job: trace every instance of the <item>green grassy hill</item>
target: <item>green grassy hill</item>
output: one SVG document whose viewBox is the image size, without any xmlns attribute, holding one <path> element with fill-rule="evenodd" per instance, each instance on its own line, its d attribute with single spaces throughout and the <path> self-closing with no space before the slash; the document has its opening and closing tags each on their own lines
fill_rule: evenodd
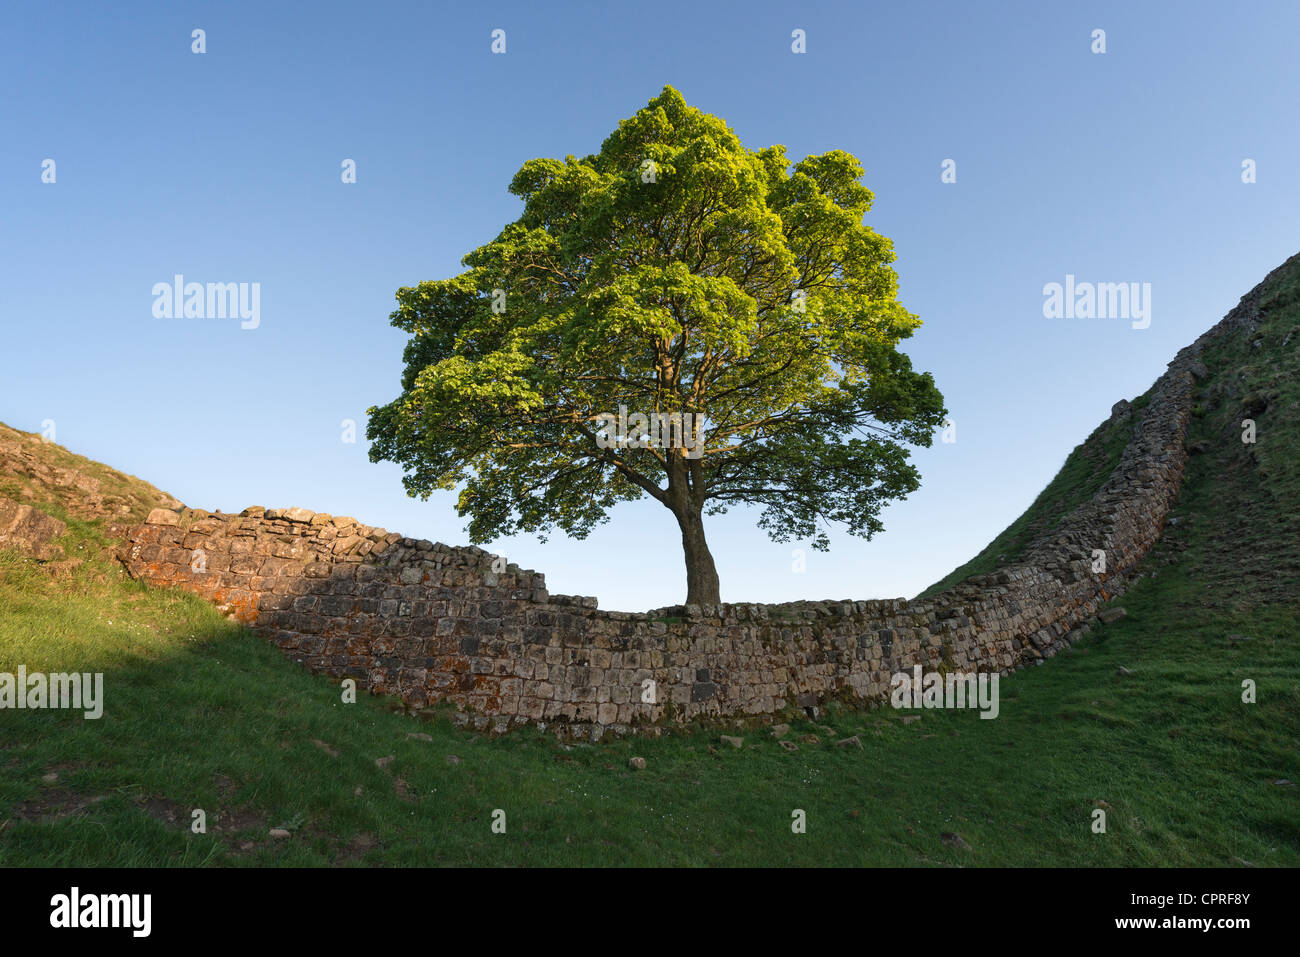
<svg viewBox="0 0 1300 957">
<path fill-rule="evenodd" d="M 1045 665 L 1002 680 L 1000 718 L 980 721 L 976 712 L 827 709 L 818 725 L 795 720 L 787 752 L 763 729 L 702 728 L 661 738 L 566 746 L 530 730 L 491 740 L 454 727 L 444 712 L 415 718 L 381 697 L 342 705 L 336 685 L 310 675 L 193 595 L 152 589 L 128 579 L 111 557 L 114 524 L 167 497 L 147 485 L 10 430 L 0 433 L 0 496 L 35 504 L 68 523 L 60 560 L 42 561 L 0 549 L 0 671 L 104 671 L 106 716 L 97 722 L 59 711 L 0 712 L 0 865 L 1066 865 L 1300 865 L 1300 788 L 1300 720 L 1300 258 L 1296 256 L 1247 297 L 1241 308 L 1253 327 L 1209 347 L 1189 442 L 1193 454 L 1169 530 L 1142 565 L 1142 576 L 1120 601 L 1128 616 L 1101 627 Z M 947 582 L 1008 562 L 1104 481 L 1132 427 L 1122 418 L 1097 429 L 1023 517 Z M 74 478 L 59 485 L 57 467 L 98 481 L 100 503 L 86 506 Z M 1240 442 L 1242 417 L 1257 421 L 1258 442 Z M 795 809 L 807 812 L 807 833 L 790 832 Z M 189 829 L 194 809 L 206 812 L 207 834 Z M 742 749 L 720 745 L 719 732 L 744 735 Z M 1256 683 L 1258 703 L 1242 703 L 1242 681 Z M 1106 811 L 1107 833 L 1092 833 L 1092 812 Z M 505 811 L 506 834 L 490 829 L 496 809 Z M 856 734 L 862 749 L 833 745 Z M 646 770 L 629 770 L 633 755 L 646 758 Z"/>
</svg>

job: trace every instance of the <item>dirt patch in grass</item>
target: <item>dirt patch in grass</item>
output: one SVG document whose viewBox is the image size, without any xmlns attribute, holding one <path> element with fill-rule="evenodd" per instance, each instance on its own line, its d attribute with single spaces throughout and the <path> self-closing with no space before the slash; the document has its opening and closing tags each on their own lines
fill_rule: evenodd
<svg viewBox="0 0 1300 957">
<path fill-rule="evenodd" d="M 165 798 L 152 796 L 142 796 L 135 799 L 136 806 L 157 821 L 169 827 L 180 828 L 188 828 L 192 819 L 190 809 L 184 808 L 175 802 Z"/>
<path fill-rule="evenodd" d="M 269 836 L 269 825 L 266 815 L 246 806 L 219 810 L 209 818 L 209 832 L 221 839 L 229 856 L 235 858 L 251 855 L 272 842 Z M 248 832 L 254 832 L 257 836 L 251 836 Z"/>
<path fill-rule="evenodd" d="M 105 800 L 108 795 L 84 795 L 64 788 L 54 787 L 44 789 L 35 797 L 19 804 L 12 810 L 12 819 L 33 823 L 51 823 L 81 814 L 94 805 Z M 0 825 L 0 830 L 4 829 L 9 822 Z"/>
<path fill-rule="evenodd" d="M 380 845 L 378 838 L 367 832 L 362 832 L 355 835 L 340 849 L 335 854 L 334 864 L 338 865 L 362 862 L 368 853 Z"/>
</svg>

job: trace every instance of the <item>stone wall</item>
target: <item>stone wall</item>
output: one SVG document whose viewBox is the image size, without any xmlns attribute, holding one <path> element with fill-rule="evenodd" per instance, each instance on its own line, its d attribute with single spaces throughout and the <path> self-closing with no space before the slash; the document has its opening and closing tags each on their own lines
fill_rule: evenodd
<svg viewBox="0 0 1300 957">
<path fill-rule="evenodd" d="M 700 717 L 774 714 L 792 708 L 815 708 L 832 696 L 863 702 L 886 699 L 892 674 L 914 667 L 1006 672 L 1053 655 L 1078 637 L 1099 605 L 1123 590 L 1135 565 L 1157 539 L 1181 481 L 1194 381 L 1207 373 L 1197 357 L 1205 340 L 1236 327 L 1236 311 L 1171 362 L 1141 413 L 1118 404 L 1115 413 L 1140 416 L 1119 465 L 1093 499 L 1065 517 L 1052 535 L 1030 545 L 1025 561 L 970 579 L 926 601 L 885 600 L 672 607 L 644 613 L 602 612 L 593 598 L 548 595 L 542 575 L 510 565 L 502 567 L 483 549 L 442 546 L 302 509 L 246 509 L 238 515 L 158 509 L 133 532 L 121 556 L 133 577 L 195 591 L 262 633 L 308 669 L 337 678 L 350 676 L 376 693 L 399 695 L 414 708 L 451 700 L 477 727 L 499 731 L 522 723 L 557 724 L 575 737 L 647 729 Z M 1093 549 L 1106 551 L 1107 573 L 1092 573 Z"/>
</svg>

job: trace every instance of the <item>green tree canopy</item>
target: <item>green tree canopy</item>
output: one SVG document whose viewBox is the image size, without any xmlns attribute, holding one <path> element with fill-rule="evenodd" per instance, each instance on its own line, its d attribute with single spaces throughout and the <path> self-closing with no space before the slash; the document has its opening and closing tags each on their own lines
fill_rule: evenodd
<svg viewBox="0 0 1300 957">
<path fill-rule="evenodd" d="M 856 158 L 838 149 L 791 164 L 782 146 L 748 150 L 721 119 L 689 106 L 675 88 L 668 87 L 607 138 L 595 156 L 527 160 L 509 185 L 525 210 L 492 241 L 465 256 L 461 275 L 398 290 L 391 323 L 410 334 L 399 398 L 369 410 L 370 459 L 402 464 L 407 492 L 416 497 L 462 485 L 457 507 L 475 543 L 522 532 L 544 534 L 554 527 L 581 539 L 619 502 L 649 496 L 669 508 L 681 528 L 690 603 L 718 603 L 719 579 L 705 539 L 703 518 L 744 502 L 761 508 L 757 523 L 778 543 L 801 538 L 824 550 L 832 524 L 868 539 L 881 528 L 880 508 L 920 485 L 905 445 L 928 446 L 946 411 L 930 374 L 915 372 L 897 345 L 921 323 L 898 302 L 892 243 L 862 223 L 873 199 Z M 648 429 L 637 415 L 689 415 L 684 442 Z M 620 431 L 620 406 L 631 424 Z"/>
</svg>

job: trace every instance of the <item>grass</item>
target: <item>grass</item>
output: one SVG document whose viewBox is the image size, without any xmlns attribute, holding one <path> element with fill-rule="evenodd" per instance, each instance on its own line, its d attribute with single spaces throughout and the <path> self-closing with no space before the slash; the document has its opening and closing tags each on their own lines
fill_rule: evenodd
<svg viewBox="0 0 1300 957">
<path fill-rule="evenodd" d="M 531 730 L 491 740 L 454 727 L 445 714 L 415 719 L 374 696 L 343 705 L 337 685 L 305 673 L 263 640 L 227 622 L 195 596 L 143 587 L 96 559 L 83 565 L 76 594 L 29 561 L 6 554 L 0 561 L 0 669 L 104 671 L 105 717 L 95 722 L 65 711 L 0 711 L 0 865 L 19 865 L 787 865 L 1300 865 L 1300 823 L 1295 790 L 1272 782 L 1300 778 L 1300 665 L 1295 654 L 1295 608 L 1272 607 L 1233 614 L 1198 606 L 1198 583 L 1178 566 L 1142 582 L 1123 600 L 1130 614 L 1044 666 L 1003 679 L 1000 718 L 980 721 L 976 712 L 922 712 L 920 722 L 902 724 L 903 711 L 829 708 L 819 724 L 795 722 L 789 740 L 812 732 L 823 739 L 789 754 L 757 729 L 746 729 L 742 750 L 720 746 L 718 727 L 665 738 L 567 746 Z M 1090 832 L 1096 801 L 1109 805 L 1107 835 Z M 1240 703 L 1242 677 L 1257 681 L 1259 703 Z M 190 833 L 191 811 L 207 812 L 208 834 Z M 790 833 L 793 810 L 807 811 L 807 834 Z M 836 748 L 830 742 L 857 734 L 864 750 Z M 506 834 L 490 831 L 494 810 L 505 810 Z M 969 850 L 943 844 L 946 832 L 960 833 Z M 289 839 L 268 838 L 268 828 L 289 824 Z M 75 553 L 82 530 L 73 530 L 63 544 Z M 633 755 L 647 759 L 646 771 L 628 770 Z M 1170 601 L 1182 602 L 1176 621 L 1167 615 Z M 1248 642 L 1228 642 L 1231 630 L 1251 636 Z"/>
<path fill-rule="evenodd" d="M 1294 347 L 1299 298 L 1294 270 L 1263 291 L 1264 315 L 1255 335 L 1219 343 L 1204 355 L 1213 375 L 1201 390 L 1189 440 L 1205 447 L 1191 459 L 1173 523 L 1120 603 L 1129 613 L 1043 665 L 1002 679 L 999 719 L 982 721 L 974 711 L 854 710 L 832 702 L 816 723 L 796 719 L 786 740 L 820 736 L 787 753 L 763 729 L 716 726 L 668 736 L 568 746 L 532 729 L 493 740 L 455 727 L 446 711 L 412 717 L 387 700 L 366 695 L 345 705 L 335 684 L 309 674 L 195 597 L 132 583 L 108 556 L 104 519 L 70 521 L 62 546 L 69 561 L 43 564 L 0 551 L 0 671 L 104 671 L 106 716 L 95 722 L 65 711 L 0 711 L 0 865 L 202 866 L 367 865 L 1300 866 L 1300 789 L 1275 782 L 1300 780 L 1300 364 Z M 1030 512 L 985 552 L 1014 552 L 1103 479 L 1124 431 L 1103 426 L 1073 457 Z M 1253 447 L 1239 441 L 1242 402 L 1259 390 L 1274 392 Z M 207 834 L 189 830 L 194 809 L 207 812 Z M 807 812 L 807 833 L 790 831 L 795 809 Z M 1106 811 L 1106 834 L 1092 833 L 1093 811 Z M 720 743 L 722 733 L 744 735 L 741 750 Z M 1241 701 L 1246 680 L 1256 683 L 1257 703 Z M 505 811 L 506 833 L 491 830 L 496 810 Z M 857 734 L 862 750 L 832 743 Z M 646 770 L 629 770 L 633 755 L 646 758 Z"/>
</svg>

